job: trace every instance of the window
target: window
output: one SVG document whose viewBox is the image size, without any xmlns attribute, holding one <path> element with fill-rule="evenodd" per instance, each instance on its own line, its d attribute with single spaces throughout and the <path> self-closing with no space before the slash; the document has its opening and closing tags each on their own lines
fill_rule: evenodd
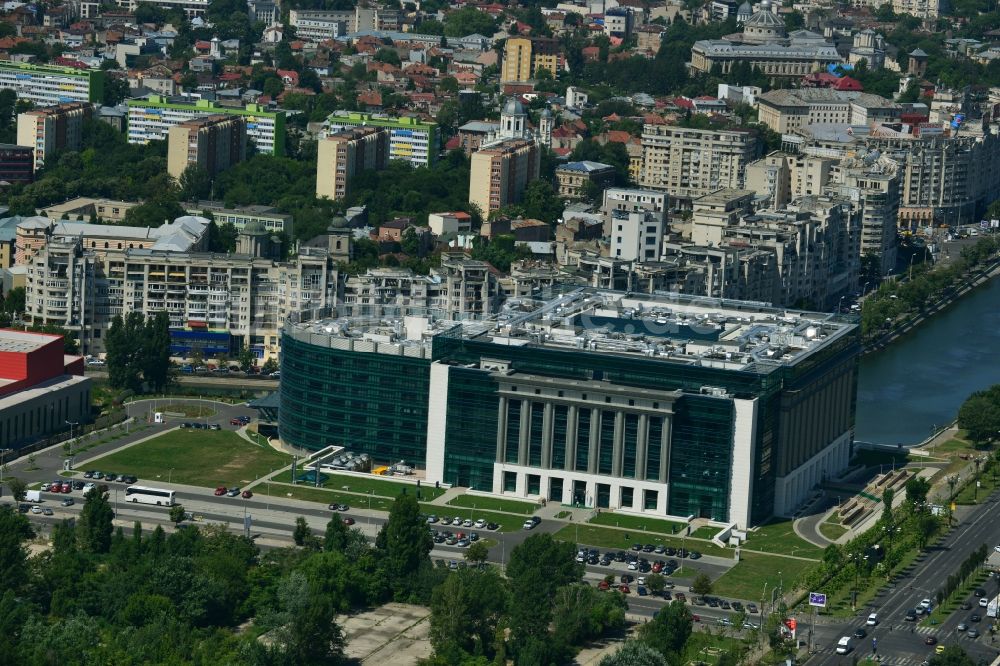
<svg viewBox="0 0 1000 666">
<path fill-rule="evenodd" d="M 503 474 L 503 488 L 504 492 L 516 492 L 517 473 L 512 471 L 505 471 Z"/>
<path fill-rule="evenodd" d="M 634 494 L 634 488 L 624 486 L 620 488 L 620 506 L 624 508 L 633 506 Z"/>
</svg>

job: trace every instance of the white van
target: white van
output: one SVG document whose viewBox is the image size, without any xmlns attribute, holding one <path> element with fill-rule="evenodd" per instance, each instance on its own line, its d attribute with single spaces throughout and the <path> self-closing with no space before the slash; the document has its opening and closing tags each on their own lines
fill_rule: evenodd
<svg viewBox="0 0 1000 666">
<path fill-rule="evenodd" d="M 836 654 L 846 654 L 850 652 L 852 648 L 851 645 L 851 640 L 852 640 L 850 636 L 843 636 L 838 642 L 836 649 Z"/>
</svg>

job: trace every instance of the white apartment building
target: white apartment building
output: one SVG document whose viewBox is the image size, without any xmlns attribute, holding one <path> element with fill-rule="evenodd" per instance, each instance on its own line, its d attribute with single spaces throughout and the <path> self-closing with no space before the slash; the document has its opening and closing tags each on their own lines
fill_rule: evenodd
<svg viewBox="0 0 1000 666">
<path fill-rule="evenodd" d="M 332 311 L 338 295 L 337 269 L 333 254 L 320 247 L 301 247 L 295 262 L 281 263 L 249 254 L 216 254 L 195 250 L 201 243 L 154 243 L 139 250 L 137 241 L 120 248 L 89 237 L 77 228 L 102 225 L 57 224 L 46 244 L 31 257 L 26 276 L 26 319 L 38 324 L 57 324 L 76 334 L 85 354 L 103 353 L 106 334 L 113 317 L 136 311 L 151 314 L 160 310 L 169 313 L 171 329 L 182 338 L 208 334 L 233 339 L 232 349 L 247 343 L 260 359 L 266 359 L 279 353 L 279 330 L 285 321 Z"/>
<path fill-rule="evenodd" d="M 646 124 L 642 136 L 643 162 L 640 184 L 643 188 L 664 191 L 681 203 L 689 205 L 691 200 L 722 188 L 741 188 L 745 185 L 745 167 L 760 155 L 761 143 L 756 133 L 745 130 L 706 130 Z"/>
<path fill-rule="evenodd" d="M 604 193 L 604 199 L 602 209 L 604 217 L 604 231 L 610 242 L 610 256 L 615 259 L 626 261 L 654 261 L 659 258 L 664 236 L 667 230 L 667 211 L 668 197 L 665 193 L 648 190 L 624 188 L 608 188 Z"/>
<path fill-rule="evenodd" d="M 116 4 L 121 8 L 131 12 L 135 11 L 140 1 L 147 2 L 164 10 L 181 9 L 188 20 L 198 17 L 203 17 L 207 12 L 209 4 L 209 0 L 116 0 Z"/>
</svg>

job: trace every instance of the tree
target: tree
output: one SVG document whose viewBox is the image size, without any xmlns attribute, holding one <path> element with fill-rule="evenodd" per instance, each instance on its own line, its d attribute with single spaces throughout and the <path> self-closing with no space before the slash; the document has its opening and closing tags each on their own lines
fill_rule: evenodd
<svg viewBox="0 0 1000 666">
<path fill-rule="evenodd" d="M 196 201 L 208 198 L 211 194 L 212 180 L 211 176 L 207 170 L 202 166 L 193 162 L 185 168 L 180 177 L 178 182 L 180 189 L 179 195 L 182 200 L 187 201 Z"/>
<path fill-rule="evenodd" d="M 985 392 L 975 392 L 961 406 L 958 413 L 958 426 L 967 431 L 969 436 L 975 443 L 979 444 L 992 440 L 1000 430 L 1000 406 Z"/>
<path fill-rule="evenodd" d="M 349 543 L 350 537 L 349 533 L 350 529 L 336 513 L 327 524 L 324 536 L 323 550 L 328 551 L 344 551 Z"/>
<path fill-rule="evenodd" d="M 706 595 L 711 593 L 712 587 L 711 579 L 705 573 L 699 573 L 692 582 L 691 591 L 699 595 Z"/>
<path fill-rule="evenodd" d="M 143 338 L 141 367 L 144 380 L 150 385 L 154 392 L 160 392 L 167 385 L 169 378 L 170 356 L 170 348 L 169 315 L 164 311 L 159 311 L 146 320 Z"/>
<path fill-rule="evenodd" d="M 420 516 L 420 509 L 415 495 L 403 493 L 395 499 L 386 522 L 377 534 L 375 546 L 383 570 L 397 599 L 405 598 L 412 588 L 413 578 L 422 565 L 428 564 L 433 542 L 428 532 L 425 520 Z"/>
<path fill-rule="evenodd" d="M 235 251 L 238 234 L 238 231 L 233 223 L 227 222 L 219 225 L 213 219 L 208 227 L 209 250 L 213 252 L 224 253 Z"/>
<path fill-rule="evenodd" d="M 669 666 L 666 658 L 655 649 L 637 640 L 628 640 L 615 653 L 606 656 L 599 662 L 599 666 Z"/>
<path fill-rule="evenodd" d="M 467 6 L 447 14 L 445 18 L 444 35 L 451 37 L 462 37 L 473 34 L 492 35 L 496 30 L 496 22 L 489 14 L 471 6 Z"/>
<path fill-rule="evenodd" d="M 661 608 L 652 620 L 639 628 L 638 635 L 639 641 L 656 650 L 673 663 L 681 653 L 692 631 L 693 625 L 693 619 L 690 611 L 683 602 L 675 600 Z"/>
<path fill-rule="evenodd" d="M 465 559 L 469 562 L 479 567 L 480 567 L 487 561 L 489 554 L 489 548 L 481 541 L 476 541 L 469 546 L 465 553 Z"/>
<path fill-rule="evenodd" d="M 7 485 L 11 492 L 12 496 L 16 502 L 22 502 L 25 500 L 27 488 L 27 483 L 23 480 L 17 477 L 9 477 L 7 480 Z"/>
<path fill-rule="evenodd" d="M 269 357 L 263 365 L 261 369 L 262 374 L 270 374 L 279 370 L 279 366 L 277 361 L 273 357 Z"/>
<path fill-rule="evenodd" d="M 390 64 L 397 67 L 401 67 L 401 60 L 396 50 L 389 48 L 381 48 L 377 50 L 373 57 L 375 61 Z"/>
<path fill-rule="evenodd" d="M 99 554 L 108 552 L 112 538 L 114 512 L 109 502 L 107 493 L 94 488 L 86 493 L 86 500 L 79 519 L 76 532 L 82 549 L 91 553 Z"/>
<path fill-rule="evenodd" d="M 895 491 L 891 488 L 886 488 L 883 492 L 882 500 L 883 502 L 883 511 L 882 520 L 886 523 L 891 525 L 893 521 L 893 504 Z"/>
<path fill-rule="evenodd" d="M 549 534 L 535 533 L 511 551 L 507 572 L 512 594 L 510 618 L 511 640 L 518 651 L 525 648 L 534 640 L 544 640 L 552 617 L 552 605 L 557 588 L 580 580 L 583 572 L 583 566 L 575 562 L 575 544 L 556 540 Z M 528 659 L 518 652 L 518 658 L 528 663 Z"/>
<path fill-rule="evenodd" d="M 662 575 L 653 573 L 647 576 L 647 585 L 653 594 L 657 595 L 665 589 L 666 581 Z"/>
<path fill-rule="evenodd" d="M 179 527 L 186 517 L 186 511 L 182 504 L 176 504 L 169 510 L 169 518 L 175 525 L 175 527 Z"/>
<path fill-rule="evenodd" d="M 27 518 L 14 510 L 11 505 L 2 505 L 0 509 L 0 594 L 9 590 L 19 590 L 27 581 L 28 576 L 27 559 L 28 553 L 23 543 L 34 537 L 34 532 Z"/>
<path fill-rule="evenodd" d="M 908 480 L 905 485 L 906 501 L 913 509 L 923 507 L 926 503 L 927 496 L 930 490 L 930 484 L 928 480 L 918 476 L 914 476 Z"/>
<path fill-rule="evenodd" d="M 305 546 L 307 542 L 312 538 L 312 533 L 311 529 L 308 525 L 305 518 L 300 516 L 296 518 L 294 531 L 293 532 L 293 541 L 298 546 Z"/>
<path fill-rule="evenodd" d="M 494 569 L 463 569 L 450 575 L 432 592 L 431 605 L 430 639 L 438 658 L 449 664 L 464 663 L 466 656 L 491 656 L 494 651 L 502 620 L 508 604 L 508 594 L 503 580 Z"/>
<path fill-rule="evenodd" d="M 605 631 L 622 629 L 625 625 L 625 611 L 627 606 L 623 595 L 618 593 L 600 593 L 595 588 L 582 584 L 571 584 L 557 589 L 553 612 L 554 632 L 553 636 L 556 642 L 568 645 L 579 645 L 586 641 L 601 636 Z"/>
<path fill-rule="evenodd" d="M 934 654 L 929 660 L 929 666 L 975 666 L 975 661 L 959 646 L 950 645 L 945 647 L 944 651 L 939 654 Z"/>
<path fill-rule="evenodd" d="M 251 349 L 247 345 L 243 345 L 237 355 L 237 361 L 241 369 L 245 372 L 255 365 L 256 357 Z"/>
</svg>

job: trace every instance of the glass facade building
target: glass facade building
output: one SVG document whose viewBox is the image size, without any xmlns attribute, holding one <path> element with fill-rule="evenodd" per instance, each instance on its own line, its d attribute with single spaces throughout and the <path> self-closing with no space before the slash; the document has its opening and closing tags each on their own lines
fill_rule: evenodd
<svg viewBox="0 0 1000 666">
<path fill-rule="evenodd" d="M 436 322 L 408 316 L 405 322 L 344 322 L 287 326 L 283 343 L 280 436 L 293 445 L 316 449 L 333 444 L 372 454 L 376 461 L 416 463 L 427 479 L 507 495 L 661 516 L 696 516 L 745 527 L 794 510 L 825 477 L 846 467 L 853 425 L 858 342 L 856 325 L 828 315 L 780 312 L 747 304 L 671 302 L 670 311 L 676 319 L 698 312 L 702 324 L 659 324 L 665 317 L 638 318 L 627 313 L 636 296 L 583 290 L 561 305 L 572 314 L 557 319 L 535 312 L 516 324 L 492 322 Z"/>
</svg>

